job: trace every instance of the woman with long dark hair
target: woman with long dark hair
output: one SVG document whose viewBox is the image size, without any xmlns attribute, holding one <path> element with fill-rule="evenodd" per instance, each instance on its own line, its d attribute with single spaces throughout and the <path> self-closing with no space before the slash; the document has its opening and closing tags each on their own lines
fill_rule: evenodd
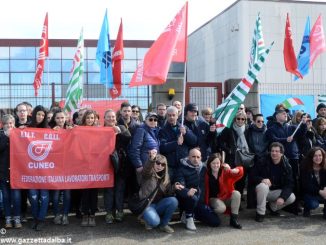
<svg viewBox="0 0 326 245">
<path fill-rule="evenodd" d="M 49 198 L 49 191 L 44 189 L 32 189 L 30 190 L 29 191 L 29 198 L 31 206 L 32 213 L 34 220 L 32 227 L 34 230 L 39 231 L 43 229 L 45 218 L 48 210 Z M 47 109 L 40 105 L 39 105 L 34 108 L 32 112 L 31 123 L 29 127 L 38 128 L 48 128 L 47 113 Z"/>
<path fill-rule="evenodd" d="M 319 203 L 324 204 L 323 214 L 323 218 L 326 219 L 326 205 L 325 207 L 326 201 L 326 158 L 325 151 L 320 147 L 315 147 L 308 151 L 306 158 L 303 160 L 302 164 L 301 179 L 301 183 L 304 201 L 304 211 L 303 215 L 306 217 L 310 216 L 310 211 L 319 207 Z"/>
<path fill-rule="evenodd" d="M 231 169 L 229 165 L 223 162 L 222 154 L 218 153 L 214 153 L 208 158 L 207 163 L 207 170 L 205 178 L 205 203 L 211 207 L 216 214 L 221 214 L 225 212 L 228 205 L 231 209 L 230 222 L 230 226 L 235 228 L 240 229 L 243 227 L 238 223 L 238 216 L 240 205 L 241 200 L 241 196 L 240 192 L 234 189 L 234 185 L 243 175 L 243 167 L 238 167 Z"/>
</svg>

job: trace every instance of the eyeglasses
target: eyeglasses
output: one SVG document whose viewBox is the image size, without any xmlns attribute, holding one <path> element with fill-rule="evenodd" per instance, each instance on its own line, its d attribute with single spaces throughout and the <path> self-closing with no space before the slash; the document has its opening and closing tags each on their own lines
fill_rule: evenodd
<svg viewBox="0 0 326 245">
<path fill-rule="evenodd" d="M 264 123 L 264 120 L 258 120 L 255 122 L 260 123 Z"/>
<path fill-rule="evenodd" d="M 236 118 L 237 121 L 241 121 L 239 120 L 244 121 L 245 121 L 245 118 Z"/>
<path fill-rule="evenodd" d="M 138 113 L 140 112 L 136 110 L 132 110 L 133 113 Z"/>
<path fill-rule="evenodd" d="M 207 113 L 203 115 L 210 116 L 213 114 Z"/>
<path fill-rule="evenodd" d="M 166 163 L 159 162 L 155 162 L 156 165 L 161 165 L 162 167 L 166 167 Z"/>
<path fill-rule="evenodd" d="M 311 123 L 313 121 L 311 120 L 307 120 L 306 123 Z"/>
<path fill-rule="evenodd" d="M 22 113 L 24 113 L 28 111 L 26 110 L 20 110 L 17 112 Z"/>
<path fill-rule="evenodd" d="M 157 119 L 155 118 L 148 118 L 149 123 L 150 122 L 154 122 L 152 121 L 157 122 Z"/>
</svg>

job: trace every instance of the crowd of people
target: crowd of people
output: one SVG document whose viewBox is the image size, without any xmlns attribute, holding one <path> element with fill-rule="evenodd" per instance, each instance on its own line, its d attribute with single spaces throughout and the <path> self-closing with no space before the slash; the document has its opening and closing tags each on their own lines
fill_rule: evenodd
<svg viewBox="0 0 326 245">
<path fill-rule="evenodd" d="M 10 183 L 15 180 L 10 179 L 9 135 L 13 128 L 51 128 L 55 130 L 68 130 L 75 126 L 94 127 L 112 127 L 116 134 L 115 154 L 110 156 L 114 169 L 114 186 L 104 189 L 105 223 L 110 224 L 124 221 L 124 204 L 128 198 L 136 193 L 140 200 L 148 199 L 148 203 L 137 216 L 147 230 L 158 228 L 167 233 L 173 233 L 174 229 L 169 223 L 176 212 L 180 215 L 180 221 L 185 224 L 185 229 L 196 231 L 196 220 L 213 227 L 220 226 L 220 215 L 229 215 L 229 225 L 237 230 L 242 228 L 239 219 L 239 210 L 244 209 L 245 200 L 248 209 L 256 209 L 255 218 L 256 222 L 263 222 L 267 209 L 269 215 L 278 216 L 280 208 L 298 215 L 309 217 L 312 210 L 325 203 L 326 197 L 326 105 L 322 103 L 317 106 L 317 117 L 312 120 L 311 116 L 299 110 L 291 116 L 283 104 L 276 105 L 274 114 L 268 117 L 265 125 L 264 115 L 257 114 L 241 105 L 235 116 L 231 127 L 218 131 L 212 108 L 204 108 L 200 113 L 197 105 L 193 103 L 188 104 L 183 107 L 181 101 L 174 101 L 170 107 L 160 102 L 156 107 L 156 112 L 149 112 L 143 117 L 139 106 L 123 102 L 118 112 L 108 108 L 104 115 L 104 125 L 100 125 L 99 113 L 91 109 L 81 108 L 70 119 L 60 107 L 54 107 L 49 110 L 40 105 L 33 108 L 27 101 L 16 105 L 14 115 L 8 114 L 2 116 L 2 128 L 0 132 L 0 185 L 2 196 L 2 204 L 5 220 L 5 228 L 21 228 L 26 219 L 28 203 L 31 205 L 32 227 L 35 231 L 43 230 L 50 203 L 54 214 L 53 224 L 58 225 L 69 225 L 68 214 L 72 212 L 81 217 L 81 226 L 96 226 L 95 215 L 98 209 L 98 188 L 75 190 L 50 190 L 38 189 L 24 190 L 12 189 Z M 323 218 L 326 219 L 326 206 L 323 210 Z M 251 160 L 249 166 L 244 157 Z"/>
</svg>

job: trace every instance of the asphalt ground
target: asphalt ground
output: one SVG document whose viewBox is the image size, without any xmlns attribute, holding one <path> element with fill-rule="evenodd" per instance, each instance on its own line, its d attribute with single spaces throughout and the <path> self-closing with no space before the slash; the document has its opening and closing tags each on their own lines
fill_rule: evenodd
<svg viewBox="0 0 326 245">
<path fill-rule="evenodd" d="M 69 217 L 70 224 L 67 226 L 54 225 L 52 222 L 54 216 L 48 216 L 43 231 L 35 231 L 31 229 L 31 221 L 24 223 L 22 229 L 16 229 L 0 230 L 0 244 L 84 244 L 88 245 L 113 244 L 121 245 L 128 244 L 216 244 L 307 244 L 311 245 L 316 244 L 326 244 L 326 221 L 322 217 L 322 207 L 312 212 L 312 217 L 306 218 L 301 215 L 297 216 L 281 211 L 282 216 L 278 217 L 267 215 L 263 223 L 258 223 L 254 220 L 255 210 L 244 210 L 240 212 L 239 220 L 244 229 L 239 230 L 229 227 L 229 216 L 221 215 L 222 223 L 220 227 L 214 228 L 208 227 L 196 221 L 197 231 L 193 232 L 186 230 L 183 224 L 176 220 L 170 224 L 175 229 L 175 233 L 171 234 L 166 234 L 158 229 L 154 229 L 149 231 L 145 230 L 144 226 L 138 222 L 136 217 L 129 213 L 126 214 L 125 219 L 122 223 L 105 224 L 105 212 L 97 213 L 96 219 L 97 227 L 80 227 L 81 220 L 73 216 Z M 1 227 L 5 226 L 2 219 Z"/>
</svg>

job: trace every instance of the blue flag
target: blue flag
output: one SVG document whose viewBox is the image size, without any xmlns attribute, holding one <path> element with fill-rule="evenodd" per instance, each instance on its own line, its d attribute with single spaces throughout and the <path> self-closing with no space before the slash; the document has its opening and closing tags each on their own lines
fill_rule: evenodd
<svg viewBox="0 0 326 245">
<path fill-rule="evenodd" d="M 298 64 L 298 70 L 301 74 L 303 76 L 307 75 L 309 73 L 310 55 L 310 40 L 309 42 L 310 36 L 310 18 L 308 15 L 307 19 L 304 33 L 301 46 L 300 53 L 298 56 L 297 60 Z M 296 75 L 294 78 L 295 82 L 298 78 Z"/>
<path fill-rule="evenodd" d="M 97 46 L 96 55 L 96 60 L 97 62 L 100 66 L 100 81 L 101 83 L 106 85 L 107 88 L 113 88 L 112 64 L 112 59 L 110 46 L 109 29 L 108 23 L 107 10 L 106 10 L 102 26 L 100 35 Z"/>
</svg>

